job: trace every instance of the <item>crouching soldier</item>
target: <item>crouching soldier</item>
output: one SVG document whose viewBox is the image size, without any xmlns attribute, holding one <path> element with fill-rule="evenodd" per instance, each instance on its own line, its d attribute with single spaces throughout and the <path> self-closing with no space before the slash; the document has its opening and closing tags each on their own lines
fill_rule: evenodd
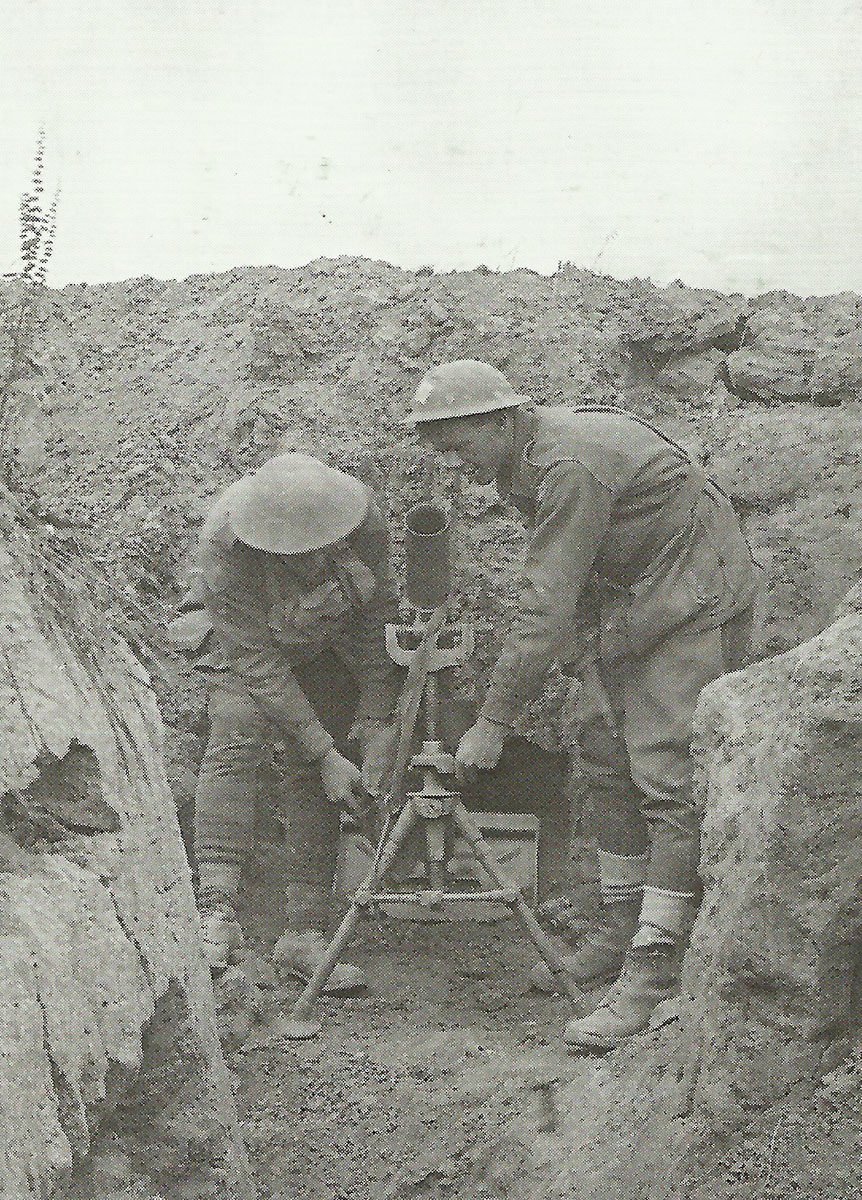
<svg viewBox="0 0 862 1200">
<path fill-rule="evenodd" d="M 195 793 L 194 846 L 206 948 L 211 967 L 217 971 L 239 950 L 243 938 L 236 914 L 242 871 L 253 845 L 258 770 L 274 733 L 286 743 L 289 778 L 319 775 L 320 793 L 286 795 L 283 815 L 294 862 L 286 913 L 290 928 L 278 943 L 278 961 L 303 979 L 311 975 L 325 948 L 339 830 L 339 809 L 354 807 L 364 783 L 370 790 L 379 780 L 380 756 L 393 735 L 390 723 L 397 698 L 393 667 L 385 652 L 385 621 L 397 619 L 397 603 L 389 572 L 389 543 L 386 523 L 367 486 L 353 477 L 301 453 L 282 454 L 228 487 L 213 505 L 200 534 L 191 593 L 176 631 L 203 621 L 206 636 L 193 661 L 208 679 L 210 734 Z M 341 964 L 327 990 L 337 992 L 362 985 L 358 968 Z M 363 749 L 362 773 L 343 753 L 351 738 Z"/>
<path fill-rule="evenodd" d="M 571 1045 L 607 1048 L 644 1029 L 656 1004 L 674 993 L 699 885 L 700 819 L 693 800 L 690 750 L 694 709 L 703 686 L 747 661 L 755 586 L 755 565 L 731 503 L 677 444 L 631 414 L 616 408 L 535 407 L 496 370 L 480 362 L 460 361 L 434 368 L 421 380 L 407 421 L 438 451 L 453 453 L 480 484 L 491 484 L 521 512 L 532 531 L 523 572 L 519 609 L 493 672 L 478 719 L 461 740 L 455 758 L 462 776 L 497 764 L 507 732 L 526 703 L 537 694 L 553 661 L 581 679 L 579 742 L 596 815 L 603 906 L 598 926 L 565 961 L 573 982 L 586 991 L 617 980 L 592 1014 L 570 1022 L 564 1035 Z M 537 968 L 534 984 L 552 990 L 551 972 Z"/>
</svg>

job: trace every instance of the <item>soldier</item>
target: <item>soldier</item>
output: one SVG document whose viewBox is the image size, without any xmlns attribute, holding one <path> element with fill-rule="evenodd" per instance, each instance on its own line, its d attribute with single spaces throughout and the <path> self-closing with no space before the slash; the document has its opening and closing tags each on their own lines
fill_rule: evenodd
<svg viewBox="0 0 862 1200">
<path fill-rule="evenodd" d="M 424 377 L 413 399 L 407 423 L 440 453 L 454 454 L 480 485 L 493 482 L 532 527 L 515 623 L 505 640 L 475 724 L 462 736 L 455 758 L 463 778 L 496 765 L 509 728 L 528 701 L 537 694 L 553 662 L 581 680 L 578 740 L 596 812 L 602 907 L 598 925 L 565 960 L 573 982 L 586 991 L 617 980 L 593 1013 L 569 1023 L 564 1036 L 571 1045 L 607 1049 L 647 1027 L 654 1006 L 677 990 L 683 947 L 691 926 L 699 884 L 700 820 L 693 801 L 690 750 L 694 709 L 703 686 L 748 659 L 756 569 L 735 512 L 724 495 L 676 443 L 631 414 L 614 407 L 536 407 L 492 367 L 469 359 L 432 368 Z M 553 990 L 551 972 L 536 969 L 534 985 Z"/>
<path fill-rule="evenodd" d="M 201 531 L 187 612 L 174 623 L 175 639 L 194 651 L 194 664 L 208 677 L 210 734 L 195 794 L 194 841 L 206 951 L 214 972 L 222 969 L 241 947 L 242 935 L 236 912 L 242 869 L 253 843 L 257 773 L 274 731 L 286 744 L 290 776 L 318 775 L 324 796 L 293 794 L 287 798 L 285 817 L 295 861 L 295 877 L 288 889 L 287 917 L 292 927 L 277 944 L 277 961 L 308 979 L 325 949 L 341 809 L 353 807 L 363 785 L 371 791 L 379 781 L 385 747 L 391 745 L 397 682 L 384 643 L 384 623 L 397 617 L 397 601 L 390 577 L 388 528 L 372 495 L 362 482 L 309 456 L 287 452 L 229 486 L 213 505 Z M 361 973 L 350 964 L 339 966 L 327 990 L 348 990 L 363 984 Z M 344 754 L 346 742 L 357 739 L 363 751 L 362 773 Z"/>
</svg>

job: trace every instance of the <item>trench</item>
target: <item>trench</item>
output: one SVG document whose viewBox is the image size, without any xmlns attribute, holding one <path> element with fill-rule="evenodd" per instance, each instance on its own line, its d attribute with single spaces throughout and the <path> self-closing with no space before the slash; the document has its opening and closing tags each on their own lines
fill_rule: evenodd
<svg viewBox="0 0 862 1200">
<path fill-rule="evenodd" d="M 295 272 L 233 273 L 176 285 L 144 280 L 117 288 L 119 310 L 89 289 L 54 296 L 58 316 L 73 319 L 90 349 L 62 367 L 72 384 L 51 450 L 69 471 L 58 490 L 60 509 L 91 523 L 111 562 L 145 604 L 173 590 L 179 549 L 190 538 L 189 513 L 216 487 L 281 447 L 281 438 L 335 455 L 351 470 L 366 457 L 378 484 L 400 504 L 411 488 L 410 475 L 359 430 L 376 430 L 384 395 L 404 392 L 432 343 L 434 358 L 509 355 L 525 391 L 552 402 L 580 387 L 600 401 L 617 396 L 617 369 L 605 343 L 588 339 L 615 321 L 631 298 L 627 285 L 575 273 L 564 299 L 549 301 L 546 285 L 517 275 L 489 278 L 501 332 L 479 340 L 481 271 L 453 282 L 411 276 L 406 295 L 394 293 L 408 278 L 394 269 L 344 260 Z M 242 1036 L 229 1056 L 261 1200 L 413 1197 L 515 1197 L 522 1142 L 488 1152 L 502 1129 L 521 1133 L 524 1144 L 552 1139 L 562 1089 L 586 1079 L 595 1063 L 563 1054 L 559 1036 L 569 1005 L 528 991 L 526 976 L 534 954 L 509 921 L 489 925 L 386 922 L 365 924 L 352 955 L 369 973 L 366 995 L 319 1005 L 325 1030 L 315 1043 L 259 1048 Z M 739 505 L 749 496 L 754 541 L 776 549 L 764 653 L 779 653 L 812 634 L 809 595 L 828 582 L 827 601 L 844 593 L 857 563 L 857 541 L 832 542 L 840 507 L 859 493 L 854 464 L 838 470 L 830 430 L 845 442 L 857 436 L 858 415 L 788 405 L 765 423 L 763 405 L 703 413 L 664 398 L 712 448 L 732 456 L 742 474 L 730 489 Z M 158 1101 L 193 1106 L 194 1098 L 163 1063 L 165 1029 L 184 1039 L 182 997 L 170 995 L 149 1029 L 139 1096 L 133 1087 L 95 1147 L 91 1174 L 76 1179 L 77 1200 L 146 1200 L 151 1138 L 159 1183 L 167 1200 L 187 1200 L 218 1181 L 197 1179 L 159 1148 Z M 510 583 L 512 524 L 469 494 L 462 553 L 464 603 L 487 616 Z M 186 817 L 205 730 L 199 697 L 185 684 L 167 689 L 154 680 L 168 726 L 169 774 L 182 817 Z M 253 309 L 254 300 L 296 296 L 309 286 L 325 288 L 333 321 L 320 332 L 319 311 L 303 308 L 284 338 L 284 355 L 263 353 L 273 316 Z M 297 989 L 262 972 L 255 986 L 253 1031 L 290 1004 Z M 402 317 L 425 331 L 427 293 L 455 318 L 403 359 Z M 273 882 L 255 889 L 259 949 L 265 950 L 279 923 L 281 898 Z M 570 322 L 572 300 L 582 295 L 593 308 L 595 284 L 608 303 L 597 322 Z M 805 487 L 782 508 L 768 502 L 769 481 L 799 475 Z M 99 350 L 118 313 L 131 321 L 129 343 L 118 353 Z M 251 342 L 259 362 L 224 357 L 233 332 Z M 203 1085 L 194 1048 L 179 1062 L 192 1090 Z M 244 405 L 214 410 L 224 380 Z M 742 315 L 721 349 L 738 347 L 746 317 Z M 188 1135 L 184 1145 L 206 1164 L 205 1142 Z M 276 761 L 263 790 L 282 786 Z M 377 289 L 373 305 L 361 300 L 368 281 Z M 570 849 L 561 833 L 551 849 L 564 856 Z M 559 342 L 560 369 L 548 350 Z M 115 402 L 121 395 L 135 398 L 128 408 Z M 751 1196 L 765 1196 L 761 1178 Z M 267 861 L 279 864 L 278 845 Z"/>
<path fill-rule="evenodd" d="M 529 971 L 539 956 L 520 924 L 510 916 L 488 920 L 412 920 L 380 912 L 363 920 L 345 957 L 366 971 L 367 990 L 342 999 L 322 998 L 315 1007 L 324 1030 L 309 1042 L 267 1041 L 268 1024 L 291 1006 L 299 991 L 296 983 L 251 963 L 252 991 L 236 975 L 223 985 L 223 1030 L 251 1166 L 261 1200 L 384 1200 L 389 1197 L 491 1197 L 495 1174 L 520 1170 L 522 1153 L 513 1143 L 514 1162 L 493 1147 L 503 1127 L 521 1129 L 524 1147 L 554 1125 L 556 1092 L 590 1069 L 590 1060 L 567 1056 L 560 1035 L 572 1011 L 569 1001 L 530 990 Z M 571 857 L 583 845 L 574 821 L 567 757 L 517 740 L 509 746 L 496 778 L 465 797 L 472 810 L 540 815 L 544 821 L 537 852 L 542 897 L 557 893 L 571 874 Z M 253 949 L 263 962 L 283 926 L 283 892 L 291 877 L 292 853 L 276 836 L 271 811 L 285 785 L 275 765 L 260 789 L 257 849 L 245 879 L 242 918 Z M 585 873 L 581 885 L 587 906 L 593 883 Z"/>
</svg>

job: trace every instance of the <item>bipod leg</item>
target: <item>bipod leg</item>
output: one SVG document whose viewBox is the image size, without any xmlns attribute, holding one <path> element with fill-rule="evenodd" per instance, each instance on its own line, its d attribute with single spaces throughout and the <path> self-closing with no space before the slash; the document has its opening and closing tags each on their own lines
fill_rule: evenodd
<svg viewBox="0 0 862 1200">
<path fill-rule="evenodd" d="M 368 905 L 370 895 L 376 891 L 416 821 L 416 816 L 412 800 L 407 799 L 372 871 L 364 883 L 357 889 L 347 912 L 331 941 L 323 959 L 288 1014 L 277 1019 L 262 1040 L 267 1043 L 282 1038 L 293 1040 L 307 1039 L 319 1035 L 322 1025 L 312 1018 L 313 1006 L 330 976 L 344 949 L 354 935 L 362 910 Z"/>
<path fill-rule="evenodd" d="M 579 1002 L 583 1000 L 583 993 L 569 979 L 561 956 L 542 928 L 520 891 L 504 874 L 490 853 L 480 831 L 462 801 L 458 800 L 453 807 L 451 816 L 477 859 L 501 889 L 510 889 L 513 893 L 512 898 L 506 902 L 520 920 L 534 944 L 556 979 L 561 989 L 572 1001 Z"/>
</svg>

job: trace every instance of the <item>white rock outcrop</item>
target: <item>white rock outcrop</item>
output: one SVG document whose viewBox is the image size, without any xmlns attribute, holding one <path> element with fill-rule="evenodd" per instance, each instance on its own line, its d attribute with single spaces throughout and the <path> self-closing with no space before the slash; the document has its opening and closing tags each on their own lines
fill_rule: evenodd
<svg viewBox="0 0 862 1200">
<path fill-rule="evenodd" d="M 710 1193 L 709 1170 L 727 1144 L 790 1096 L 804 1100 L 826 1074 L 862 1043 L 862 585 L 845 599 L 836 621 L 818 636 L 788 652 L 716 681 L 700 698 L 695 746 L 700 797 L 705 809 L 702 870 L 707 891 L 685 960 L 681 998 L 661 1011 L 652 1030 L 590 1066 L 585 1077 L 558 1089 L 558 1125 L 550 1132 L 518 1124 L 505 1132 L 495 1160 L 499 1196 L 552 1200 L 680 1200 Z"/>
<path fill-rule="evenodd" d="M 4 518 L 4 546 L 0 551 L 0 930 L 0 1196 L 5 1200 L 35 1200 L 72 1195 L 93 1199 L 114 1194 L 168 1197 L 181 1181 L 188 1195 L 244 1199 L 252 1195 L 230 1084 L 216 1034 L 210 978 L 199 949 L 199 925 L 187 862 L 161 755 L 162 726 L 145 674 L 119 638 L 97 642 L 83 637 L 76 617 L 55 604 L 25 534 Z M 92 799 L 117 811 L 117 832 L 71 832 L 76 805 L 84 809 Z M 67 825 L 42 819 L 56 800 Z M 106 1157 L 123 1172 L 110 1172 L 112 1192 L 102 1186 Z"/>
<path fill-rule="evenodd" d="M 858 324 L 848 332 L 836 333 L 816 326 L 811 316 L 793 311 L 764 309 L 752 315 L 748 320 L 741 347 L 728 356 L 726 367 L 729 387 L 741 396 L 769 403 L 804 401 L 821 404 L 833 404 L 856 398 L 862 393 L 862 340 Z"/>
</svg>

